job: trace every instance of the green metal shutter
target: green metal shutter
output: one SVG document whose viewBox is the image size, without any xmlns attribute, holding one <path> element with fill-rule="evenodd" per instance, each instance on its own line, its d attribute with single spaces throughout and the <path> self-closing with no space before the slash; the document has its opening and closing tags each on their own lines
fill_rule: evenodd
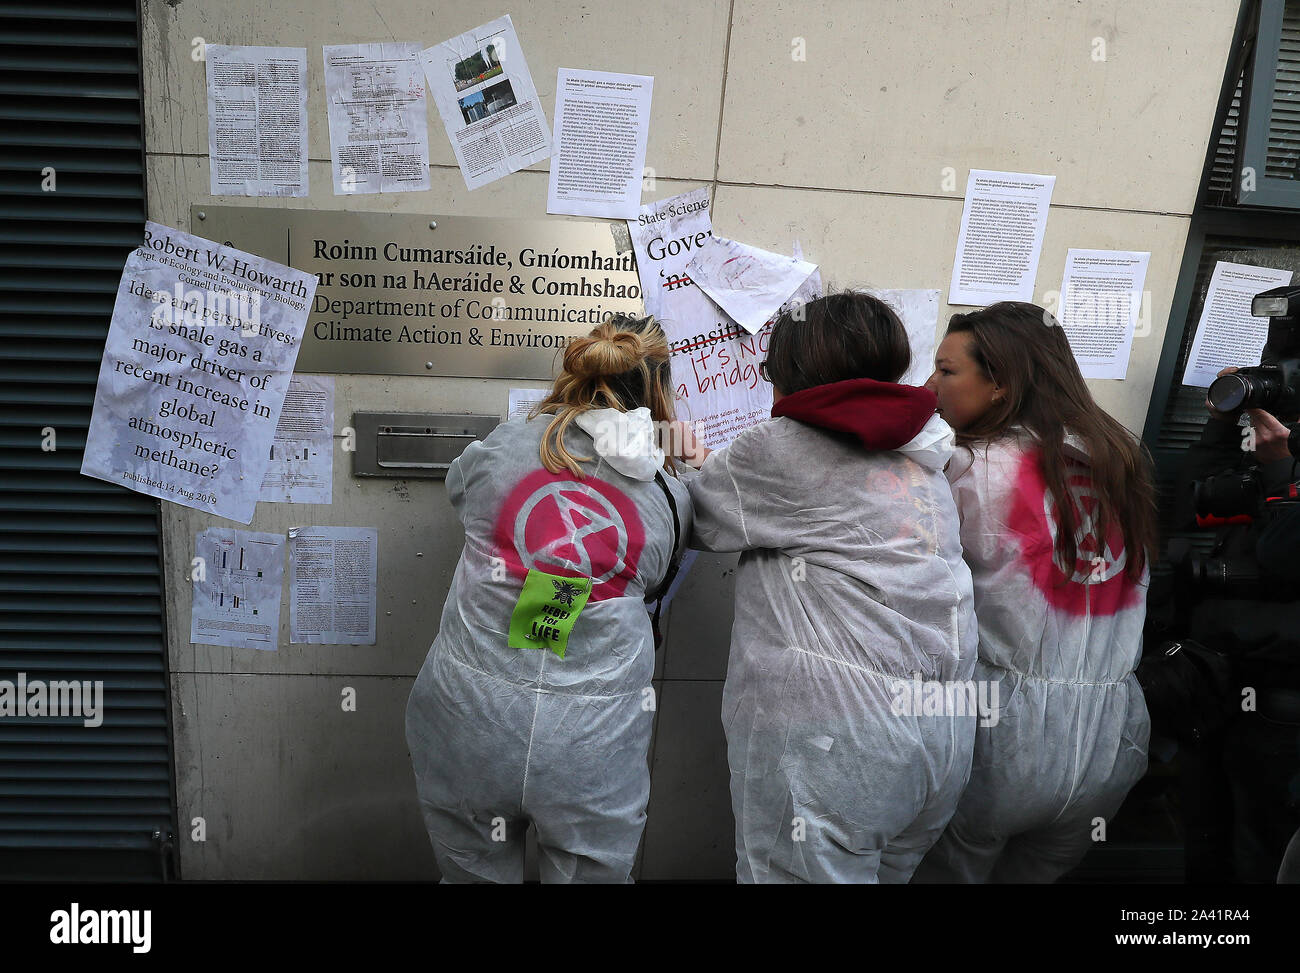
<svg viewBox="0 0 1300 973">
<path fill-rule="evenodd" d="M 1162 533 L 1166 543 L 1176 538 L 1190 545 L 1193 551 L 1203 556 L 1208 554 L 1214 543 L 1215 532 L 1186 527 L 1175 522 L 1174 515 L 1178 505 L 1175 491 L 1180 467 L 1185 450 L 1199 440 L 1208 415 L 1205 405 L 1206 389 L 1182 385 L 1181 381 L 1215 264 L 1220 260 L 1251 265 L 1288 269 L 1294 266 L 1294 251 L 1258 237 L 1207 235 L 1203 241 L 1192 287 L 1192 298 L 1187 317 L 1182 326 L 1173 379 L 1155 445 Z M 1157 570 L 1165 570 L 1168 566 L 1160 565 Z"/>
<path fill-rule="evenodd" d="M 1294 181 L 1300 177 L 1300 104 L 1297 100 L 1300 96 L 1300 2 L 1289 0 L 1285 5 L 1278 48 L 1275 83 L 1268 127 L 1265 161 L 1265 175 Z"/>
<path fill-rule="evenodd" d="M 123 260 L 141 238 L 145 207 L 138 9 L 134 0 L 43 0 L 39 3 L 0 3 L 0 349 L 0 680 L 103 680 L 103 726 L 88 729 L 78 717 L 0 717 L 0 877 L 161 878 L 175 821 L 157 501 L 79 474 L 102 352 Z M 56 450 L 42 450 L 43 428 L 56 433 Z M 46 167 L 53 168 L 54 192 L 41 189 Z"/>
<path fill-rule="evenodd" d="M 1261 43 L 1253 28 L 1260 15 L 1257 3 L 1244 0 L 1218 115 L 1219 127 L 1207 158 L 1203 183 L 1193 218 L 1183 265 L 1146 426 L 1146 440 L 1156 460 L 1163 538 L 1189 544 L 1194 552 L 1206 554 L 1213 545 L 1215 532 L 1189 530 L 1174 522 L 1176 478 L 1187 447 L 1198 441 L 1207 418 L 1204 389 L 1182 386 L 1181 379 L 1215 263 L 1220 260 L 1288 269 L 1297 268 L 1300 228 L 1294 210 L 1241 206 L 1238 199 L 1243 147 L 1241 112 L 1261 67 L 1251 57 L 1276 62 L 1278 98 L 1292 99 L 1300 84 L 1300 0 L 1287 0 L 1278 47 L 1255 49 Z M 1299 114 L 1294 107 L 1274 103 L 1272 113 L 1274 138 L 1271 160 L 1300 142 L 1300 134 L 1292 140 L 1285 130 Z M 1167 572 L 1167 564 L 1156 564 L 1154 572 Z"/>
</svg>

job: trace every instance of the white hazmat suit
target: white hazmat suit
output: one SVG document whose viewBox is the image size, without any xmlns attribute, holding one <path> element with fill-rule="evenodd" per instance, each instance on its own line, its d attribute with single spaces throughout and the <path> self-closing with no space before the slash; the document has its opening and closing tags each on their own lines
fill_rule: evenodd
<svg viewBox="0 0 1300 973">
<path fill-rule="evenodd" d="M 711 551 L 741 551 L 723 713 L 736 829 L 737 875 L 741 882 L 904 882 L 948 822 L 969 771 L 976 714 L 914 712 L 912 681 L 952 683 L 968 679 L 975 660 L 976 636 L 970 574 L 961 557 L 956 510 L 942 470 L 951 452 L 952 432 L 934 413 L 934 398 L 922 390 L 861 379 L 815 387 L 782 399 L 772 420 L 745 431 L 726 448 L 709 455 L 690 486 L 696 517 L 692 545 Z"/>
<path fill-rule="evenodd" d="M 1086 454 L 1075 437 L 1066 438 L 1069 488 L 1080 522 L 1078 561 L 1067 579 L 1054 553 L 1057 522 L 1032 440 L 1020 433 L 973 449 L 960 448 L 947 470 L 961 518 L 961 538 L 974 580 L 979 633 L 978 679 L 998 682 L 1001 708 L 996 724 L 978 727 L 970 781 L 950 825 L 916 873 L 916 881 L 1050 883 L 1079 863 L 1146 768 L 1149 723 L 1145 702 L 1134 672 L 1140 657 L 1148 574 L 1131 581 L 1122 536 L 1115 530 L 1100 548 L 1086 530 L 1094 510 Z"/>
<path fill-rule="evenodd" d="M 539 445 L 550 416 L 510 420 L 467 449 L 450 467 L 445 484 L 465 530 L 465 543 L 451 583 L 440 627 L 409 698 L 405 725 L 421 808 L 444 881 L 522 882 L 525 832 L 530 820 L 536 829 L 543 882 L 627 882 L 641 838 L 649 792 L 648 751 L 652 731 L 654 644 L 644 599 L 663 580 L 675 545 L 673 515 L 655 473 L 664 457 L 653 445 L 650 413 L 643 408 L 624 413 L 606 409 L 582 414 L 565 434 L 570 453 L 593 458 L 582 464 L 587 477 L 548 473 L 539 461 Z M 559 592 L 574 578 L 568 599 L 591 578 L 590 591 L 568 634 L 563 656 L 547 648 L 512 648 L 509 644 L 529 569 L 546 573 L 544 588 Z M 680 481 L 665 477 L 678 509 L 683 544 L 690 526 L 690 498 Z"/>
</svg>

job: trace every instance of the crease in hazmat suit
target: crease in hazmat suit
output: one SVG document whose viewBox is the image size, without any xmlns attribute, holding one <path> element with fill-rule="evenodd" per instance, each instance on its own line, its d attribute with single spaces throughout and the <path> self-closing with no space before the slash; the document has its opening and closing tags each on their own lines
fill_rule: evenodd
<svg viewBox="0 0 1300 973">
<path fill-rule="evenodd" d="M 914 875 L 917 882 L 1052 882 L 1076 865 L 1092 845 L 1100 820 L 1108 822 L 1146 769 L 1150 719 L 1134 671 L 1139 660 L 1149 574 L 1134 582 L 1125 571 L 1130 555 L 1117 528 L 1100 547 L 1087 529 L 1093 511 L 1087 454 L 1077 436 L 1066 436 L 1069 492 L 1080 522 L 1078 559 L 1068 580 L 1055 553 L 1055 504 L 1039 468 L 1037 447 L 1025 431 L 989 443 L 959 448 L 947 470 L 961 518 L 961 538 L 974 580 L 979 633 L 978 679 L 998 682 L 1000 709 L 996 724 L 978 726 L 970 780 L 950 825 Z"/>
<path fill-rule="evenodd" d="M 952 431 L 934 413 L 935 397 L 924 389 L 858 379 L 814 387 L 779 399 L 771 420 L 742 432 L 729 446 L 708 455 L 689 487 L 696 511 L 692 547 L 739 553 L 734 621 L 722 709 L 736 829 L 737 875 L 740 882 L 904 882 L 947 823 L 969 772 L 976 714 L 921 712 L 913 688 L 968 680 L 975 660 L 977 634 L 970 574 L 961 556 L 956 509 L 942 469 L 952 451 Z"/>
<path fill-rule="evenodd" d="M 654 475 L 663 463 L 647 408 L 623 413 L 608 408 L 580 414 L 565 432 L 565 445 L 582 463 L 586 478 L 546 471 L 538 452 L 550 415 L 512 419 L 466 449 L 448 470 L 447 491 L 465 530 L 465 543 L 451 582 L 440 626 L 407 702 L 406 731 L 422 812 L 444 881 L 522 882 L 527 824 L 535 825 L 542 882 L 627 882 L 641 837 L 649 791 L 648 750 L 652 732 L 654 643 L 644 598 L 662 582 L 676 543 L 685 544 L 691 521 L 687 487 L 665 474 L 682 526 L 677 539 L 667 497 Z M 545 648 L 511 648 L 512 621 L 530 569 L 592 584 L 560 655 Z"/>
</svg>

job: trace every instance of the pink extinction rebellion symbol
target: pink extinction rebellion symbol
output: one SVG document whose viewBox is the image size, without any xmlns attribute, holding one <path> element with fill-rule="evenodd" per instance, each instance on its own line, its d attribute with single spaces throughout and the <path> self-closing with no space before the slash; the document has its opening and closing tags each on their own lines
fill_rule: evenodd
<svg viewBox="0 0 1300 973">
<path fill-rule="evenodd" d="M 645 542 L 644 530 L 634 502 L 612 485 L 590 476 L 580 482 L 565 473 L 553 474 L 543 469 L 528 475 L 511 491 L 498 517 L 493 536 L 497 554 L 503 558 L 511 575 L 522 581 L 530 568 L 566 577 L 589 577 L 593 582 L 589 602 L 622 596 L 629 582 L 636 576 L 638 561 Z"/>
<path fill-rule="evenodd" d="M 1067 474 L 1067 486 L 1078 526 L 1076 532 L 1077 555 L 1068 579 L 1055 554 L 1060 518 L 1039 467 L 1037 453 L 1027 452 L 1021 459 L 1011 506 L 1007 515 L 1007 525 L 1020 541 L 1020 554 L 1034 584 L 1050 604 L 1073 615 L 1113 615 L 1138 601 L 1139 591 L 1126 574 L 1127 557 L 1121 532 L 1113 525 L 1104 541 L 1098 539 L 1096 526 L 1097 502 L 1087 467 L 1072 463 Z"/>
</svg>

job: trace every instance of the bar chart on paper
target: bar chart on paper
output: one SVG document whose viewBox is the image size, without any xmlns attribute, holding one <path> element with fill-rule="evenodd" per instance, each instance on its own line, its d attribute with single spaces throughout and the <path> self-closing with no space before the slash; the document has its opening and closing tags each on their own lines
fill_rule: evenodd
<svg viewBox="0 0 1300 973">
<path fill-rule="evenodd" d="M 190 640 L 195 643 L 275 650 L 278 639 L 280 592 L 283 573 L 284 535 L 243 531 L 231 528 L 208 528 L 197 536 L 191 571 L 194 586 Z"/>
<path fill-rule="evenodd" d="M 330 504 L 332 499 L 333 457 L 333 379 L 327 376 L 295 375 L 290 384 L 274 438 L 269 450 L 269 460 L 258 497 L 261 502 Z"/>
</svg>

